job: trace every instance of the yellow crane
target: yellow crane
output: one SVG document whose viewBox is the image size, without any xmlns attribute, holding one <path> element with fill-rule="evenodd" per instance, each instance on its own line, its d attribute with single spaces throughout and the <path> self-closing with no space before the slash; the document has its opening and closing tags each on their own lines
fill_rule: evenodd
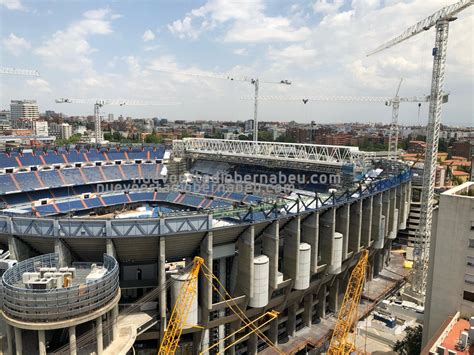
<svg viewBox="0 0 474 355">
<path fill-rule="evenodd" d="M 368 251 L 364 250 L 361 255 L 359 260 L 352 272 L 349 281 L 335 327 L 327 353 L 329 355 L 345 355 L 350 353 L 355 350 L 355 344 L 354 344 L 348 340 L 348 335 L 353 323 L 356 320 L 357 310 L 360 300 L 366 276 L 366 269 L 368 262 Z"/>
<path fill-rule="evenodd" d="M 169 355 L 175 354 L 179 344 L 179 340 L 184 327 L 191 306 L 196 296 L 197 290 L 197 280 L 200 270 L 204 269 L 203 274 L 209 281 L 212 286 L 225 301 L 229 307 L 239 318 L 244 324 L 244 326 L 203 351 L 199 354 L 203 354 L 223 342 L 238 334 L 244 330 L 248 330 L 245 334 L 237 338 L 230 344 L 225 347 L 224 351 L 249 336 L 250 334 L 255 333 L 280 354 L 284 354 L 259 330 L 275 319 L 276 319 L 279 313 L 273 310 L 267 312 L 252 321 L 246 317 L 243 311 L 232 301 L 226 300 L 232 297 L 225 289 L 216 276 L 205 266 L 203 258 L 196 256 L 193 260 L 193 264 L 186 280 L 181 287 L 174 306 L 166 329 L 158 351 L 158 355 Z M 214 285 L 217 284 L 222 288 L 224 294 Z"/>
</svg>

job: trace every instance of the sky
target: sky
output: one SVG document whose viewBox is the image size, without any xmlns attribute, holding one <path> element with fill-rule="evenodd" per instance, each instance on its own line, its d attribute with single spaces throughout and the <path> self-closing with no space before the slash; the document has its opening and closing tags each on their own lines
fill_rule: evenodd
<svg viewBox="0 0 474 355">
<path fill-rule="evenodd" d="M 127 1 L 57 0 L 0 0 L 0 65 L 8 67 L 37 69 L 41 77 L 1 76 L 0 109 L 8 109 L 11 99 L 37 99 L 40 111 L 53 110 L 71 115 L 86 115 L 94 113 L 91 104 L 56 104 L 53 99 L 63 97 L 85 99 L 123 99 L 171 105 L 105 106 L 101 112 L 134 117 L 163 117 L 172 120 L 246 120 L 253 118 L 253 86 L 248 82 L 205 77 L 211 76 L 260 78 L 260 96 L 300 97 L 346 95 L 363 96 L 394 96 L 400 78 L 404 78 L 400 91 L 401 96 L 429 95 L 435 34 L 434 28 L 369 58 L 367 53 L 454 0 L 309 0 L 305 1 L 265 0 L 154 1 L 150 0 Z M 451 125 L 474 126 L 474 66 L 473 56 L 474 12 L 472 7 L 459 14 L 458 20 L 450 23 L 445 88 L 450 94 L 449 104 L 444 105 L 442 122 Z M 344 122 L 391 122 L 391 109 L 379 103 L 347 103 L 311 102 L 305 105 L 297 101 L 272 101 L 260 100 L 259 120 L 329 123 Z M 419 113 L 417 103 L 405 103 L 400 106 L 400 124 L 426 124 L 428 117 L 428 103 L 423 103 Z M 291 86 L 272 83 L 285 79 L 291 81 Z M 204 77 L 185 75 L 181 73 L 201 73 Z"/>
</svg>

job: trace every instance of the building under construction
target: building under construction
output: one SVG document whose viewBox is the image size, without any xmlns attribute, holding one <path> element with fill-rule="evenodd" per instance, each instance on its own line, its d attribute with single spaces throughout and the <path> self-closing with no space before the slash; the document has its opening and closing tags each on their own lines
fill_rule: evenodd
<svg viewBox="0 0 474 355">
<path fill-rule="evenodd" d="M 163 336 L 181 286 L 186 281 L 185 272 L 194 257 L 201 256 L 206 269 L 217 277 L 211 282 L 201 274 L 193 289 L 196 295 L 188 311 L 178 348 L 183 353 L 255 353 L 278 349 L 285 353 L 304 348 L 309 343 L 305 330 L 311 329 L 313 337 L 326 338 L 329 331 L 323 325 L 340 307 L 351 271 L 363 250 L 369 250 L 370 279 L 375 279 L 390 263 L 391 244 L 399 229 L 405 229 L 409 209 L 411 173 L 405 165 L 394 161 L 380 160 L 353 147 L 215 140 L 189 138 L 174 142 L 173 147 L 84 148 L 78 147 L 40 152 L 27 151 L 0 153 L 0 199 L 3 205 L 0 220 L 0 242 L 3 250 L 2 309 L 4 324 L 3 350 L 23 354 L 69 353 L 124 354 L 133 349 L 157 349 Z M 273 309 L 278 315 L 255 332 L 236 332 L 242 325 L 242 316 L 252 321 Z"/>
</svg>

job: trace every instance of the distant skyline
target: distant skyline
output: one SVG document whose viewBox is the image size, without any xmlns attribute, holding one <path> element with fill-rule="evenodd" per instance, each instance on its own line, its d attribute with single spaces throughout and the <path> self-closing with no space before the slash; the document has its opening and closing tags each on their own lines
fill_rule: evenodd
<svg viewBox="0 0 474 355">
<path fill-rule="evenodd" d="M 434 29 L 371 57 L 366 57 L 367 52 L 402 32 L 408 27 L 456 0 L 359 0 L 265 1 L 261 0 L 157 1 L 52 1 L 0 0 L 0 14 L 1 66 L 35 69 L 42 73 L 40 78 L 1 76 L 0 109 L 8 109 L 11 99 L 37 99 L 40 111 L 53 110 L 71 115 L 93 115 L 93 105 L 55 104 L 53 100 L 60 97 L 83 98 L 118 98 L 158 102 L 182 102 L 179 106 L 120 107 L 104 106 L 101 112 L 134 117 L 165 117 L 171 120 L 245 120 L 253 118 L 253 102 L 240 97 L 253 97 L 253 88 L 249 83 L 192 77 L 165 73 L 159 70 L 182 71 L 210 75 L 214 73 L 256 77 L 272 81 L 291 80 L 292 86 L 261 84 L 261 95 L 302 97 L 327 95 L 393 96 L 401 76 L 405 79 L 400 92 L 400 96 L 416 96 L 429 94 L 431 78 Z M 473 56 L 474 12 L 471 6 L 450 25 L 445 88 L 450 94 L 449 104 L 444 105 L 442 123 L 450 125 L 474 126 L 474 65 Z M 259 120 L 334 123 L 353 121 L 390 123 L 392 109 L 381 104 L 345 103 L 309 103 L 261 101 L 259 108 Z M 400 124 L 424 125 L 427 121 L 429 103 L 423 103 L 419 119 L 417 103 L 405 103 L 400 108 Z"/>
</svg>

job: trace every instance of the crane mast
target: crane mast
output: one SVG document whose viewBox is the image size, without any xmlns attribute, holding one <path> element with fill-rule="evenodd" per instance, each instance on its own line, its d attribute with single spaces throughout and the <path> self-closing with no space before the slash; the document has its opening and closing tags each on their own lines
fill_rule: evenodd
<svg viewBox="0 0 474 355">
<path fill-rule="evenodd" d="M 474 0 L 461 0 L 454 4 L 445 7 L 409 28 L 400 35 L 387 42 L 368 54 L 371 55 L 393 46 L 429 29 L 434 26 L 436 31 L 435 46 L 432 51 L 433 59 L 433 65 L 430 98 L 429 115 L 427 127 L 426 150 L 425 154 L 421 200 L 420 223 L 415 235 L 414 256 L 414 274 L 411 286 L 413 292 L 421 296 L 421 303 L 425 294 L 428 271 L 429 254 L 434 198 L 434 191 L 439 137 L 441 118 L 441 111 L 443 100 L 443 91 L 446 63 L 446 56 L 449 26 L 449 22 L 455 20 L 455 15 L 474 4 Z"/>
<path fill-rule="evenodd" d="M 362 251 L 362 252 L 358 262 L 352 271 L 337 320 L 330 343 L 327 354 L 330 355 L 345 355 L 350 353 L 355 349 L 355 345 L 348 340 L 350 330 L 353 324 L 356 319 L 358 306 L 360 301 L 365 280 L 369 254 L 367 250 Z"/>
</svg>

